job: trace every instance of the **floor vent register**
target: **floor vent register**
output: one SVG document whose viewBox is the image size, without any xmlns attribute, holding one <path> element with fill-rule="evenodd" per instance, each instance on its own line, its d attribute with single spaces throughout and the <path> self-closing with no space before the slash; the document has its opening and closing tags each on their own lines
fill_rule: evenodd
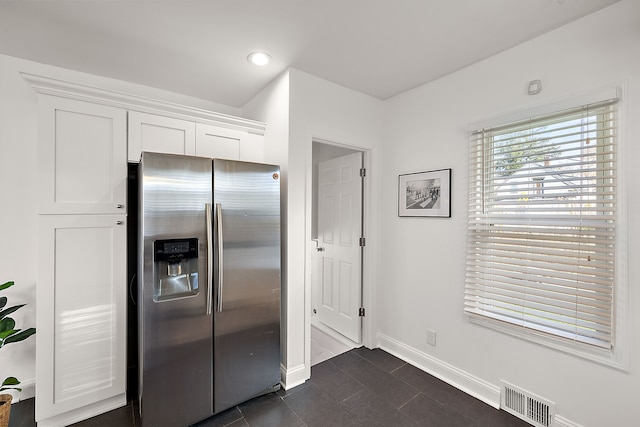
<svg viewBox="0 0 640 427">
<path fill-rule="evenodd" d="M 536 427 L 551 427 L 553 424 L 553 419 L 555 415 L 555 404 L 534 394 L 514 386 L 506 382 L 502 381 L 501 394 L 501 408 Z"/>
</svg>

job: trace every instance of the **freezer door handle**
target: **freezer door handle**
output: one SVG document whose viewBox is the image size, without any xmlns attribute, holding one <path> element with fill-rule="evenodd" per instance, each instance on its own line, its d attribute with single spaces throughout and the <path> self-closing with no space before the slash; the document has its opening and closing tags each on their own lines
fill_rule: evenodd
<svg viewBox="0 0 640 427">
<path fill-rule="evenodd" d="M 212 315 L 212 299 L 213 277 L 213 248 L 212 225 L 212 205 L 206 202 L 205 207 L 206 224 L 207 242 L 207 292 L 206 311 L 207 315 Z"/>
<path fill-rule="evenodd" d="M 223 292 L 223 235 L 222 207 L 222 204 L 217 202 L 216 206 L 217 228 L 217 237 L 218 249 L 217 253 L 218 259 L 218 271 L 217 308 L 218 313 L 223 311 L 223 302 L 222 298 Z"/>
</svg>

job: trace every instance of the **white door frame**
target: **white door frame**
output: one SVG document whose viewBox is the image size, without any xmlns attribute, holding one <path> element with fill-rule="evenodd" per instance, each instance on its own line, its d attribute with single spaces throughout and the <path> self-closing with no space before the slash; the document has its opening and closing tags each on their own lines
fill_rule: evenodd
<svg viewBox="0 0 640 427">
<path fill-rule="evenodd" d="M 362 152 L 366 175 L 364 179 L 363 202 L 363 226 L 366 243 L 362 257 L 363 267 L 362 277 L 363 281 L 363 291 L 362 300 L 366 313 L 362 323 L 362 340 L 361 344 L 368 348 L 375 348 L 376 344 L 374 339 L 375 311 L 374 302 L 376 273 L 375 275 L 376 257 L 377 252 L 373 226 L 376 215 L 372 209 L 374 198 L 372 189 L 374 182 L 373 177 L 376 172 L 372 168 L 374 154 L 370 148 L 350 144 L 322 137 L 313 136 L 308 140 L 306 165 L 305 226 L 305 278 L 304 282 L 305 298 L 305 341 L 304 345 L 305 359 L 305 366 L 310 378 L 311 354 L 311 325 L 312 307 L 311 303 L 312 287 L 312 264 L 314 260 L 315 245 L 312 240 L 313 190 L 313 146 L 314 142 Z"/>
</svg>

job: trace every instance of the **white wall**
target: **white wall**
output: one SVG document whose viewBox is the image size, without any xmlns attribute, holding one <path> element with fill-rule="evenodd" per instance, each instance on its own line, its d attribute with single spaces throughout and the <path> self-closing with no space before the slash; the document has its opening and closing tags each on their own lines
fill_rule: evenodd
<svg viewBox="0 0 640 427">
<path fill-rule="evenodd" d="M 310 264 L 311 259 L 312 147 L 313 139 L 329 141 L 365 151 L 370 166 L 369 170 L 366 199 L 371 206 L 377 206 L 378 147 L 382 140 L 382 124 L 383 105 L 381 101 L 315 77 L 295 69 L 290 69 L 290 111 L 288 197 L 288 300 L 289 306 L 288 367 L 297 371 L 299 375 L 291 384 L 302 381 L 310 377 L 310 353 L 309 349 L 311 290 Z M 371 222 L 364 225 L 369 229 L 365 266 L 375 265 L 373 258 L 376 254 L 377 210 L 370 209 Z M 376 276 L 365 273 L 365 281 L 373 288 Z M 372 295 L 365 295 L 370 301 Z M 369 324 L 367 329 L 371 332 L 372 328 Z"/>
<path fill-rule="evenodd" d="M 29 304 L 12 315 L 19 327 L 35 326 L 35 297 L 37 270 L 37 169 L 36 156 L 37 116 L 36 93 L 18 73 L 25 72 L 120 92 L 233 115 L 240 115 L 238 109 L 203 100 L 142 86 L 45 65 L 7 56 L 0 56 L 0 282 L 15 280 L 16 285 L 2 294 L 8 296 L 10 304 L 25 303 Z M 9 376 L 16 376 L 22 383 L 24 392 L 16 396 L 19 400 L 34 396 L 35 368 L 35 336 L 26 341 L 5 346 L 0 351 L 0 381 Z"/>
<path fill-rule="evenodd" d="M 424 367 L 494 404 L 501 379 L 556 402 L 559 421 L 587 426 L 630 426 L 639 423 L 635 408 L 640 395 L 639 350 L 640 319 L 635 308 L 640 307 L 640 270 L 636 261 L 640 255 L 640 228 L 634 219 L 640 209 L 640 193 L 636 184 L 640 179 L 640 170 L 632 161 L 640 158 L 640 33 L 640 3 L 634 0 L 624 0 L 599 12 L 462 70 L 398 96 L 385 102 L 386 130 L 381 155 L 384 160 L 381 179 L 381 256 L 378 301 L 379 343 L 406 358 L 419 361 Z M 627 82 L 622 141 L 626 152 L 627 174 L 621 177 L 628 185 L 628 272 L 631 338 L 629 373 L 540 346 L 469 323 L 463 314 L 468 152 L 467 124 L 575 97 L 583 92 Z M 452 218 L 397 218 L 397 174 L 452 167 Z M 534 79 L 542 80 L 542 92 L 534 97 L 526 94 L 528 82 Z M 437 330 L 437 346 L 427 345 L 427 328 Z"/>
<path fill-rule="evenodd" d="M 243 107 L 241 113 L 242 117 L 267 123 L 264 136 L 264 162 L 281 165 L 281 171 L 286 172 L 288 161 L 289 119 L 289 71 L 287 70 L 271 82 Z"/>
<path fill-rule="evenodd" d="M 303 382 L 310 377 L 310 354 L 309 347 L 311 291 L 310 284 L 310 260 L 307 246 L 312 237 L 312 148 L 314 139 L 329 141 L 369 152 L 369 160 L 373 166 L 377 160 L 377 149 L 382 137 L 382 101 L 370 97 L 334 84 L 295 69 L 290 69 L 269 85 L 245 106 L 242 112 L 245 117 L 266 122 L 265 143 L 265 160 L 277 153 L 273 160 L 281 165 L 283 173 L 283 239 L 285 243 L 283 287 L 283 331 L 285 339 L 282 350 L 283 380 L 286 387 L 290 388 Z M 370 191 L 375 193 L 377 172 L 374 166 L 371 176 Z M 368 198 L 371 203 L 378 203 L 371 193 Z M 372 247 L 371 256 L 375 253 Z"/>
<path fill-rule="evenodd" d="M 15 61 L 7 57 L 0 56 L 0 241 L 0 282 L 12 280 L 17 284 L 2 294 L 9 298 L 9 305 L 28 303 L 29 304 L 12 315 L 18 328 L 35 327 L 35 301 L 37 236 L 36 210 L 37 206 L 36 195 L 36 129 L 37 122 L 35 106 L 36 95 L 18 74 Z M 35 368 L 35 336 L 26 341 L 5 346 L 0 351 L 0 382 L 9 376 L 16 376 L 25 388 L 21 396 L 15 393 L 14 397 L 26 398 L 34 396 Z"/>
</svg>

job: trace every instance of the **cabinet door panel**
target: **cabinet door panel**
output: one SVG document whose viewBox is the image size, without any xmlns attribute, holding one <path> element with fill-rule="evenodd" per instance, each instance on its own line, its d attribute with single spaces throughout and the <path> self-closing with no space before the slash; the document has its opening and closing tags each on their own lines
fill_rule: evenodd
<svg viewBox="0 0 640 427">
<path fill-rule="evenodd" d="M 40 266 L 37 295 L 38 306 L 36 366 L 37 370 L 36 413 L 38 421 L 119 395 L 125 394 L 126 354 L 125 347 L 126 335 L 126 228 L 124 215 L 40 215 L 39 219 L 40 235 Z"/>
<path fill-rule="evenodd" d="M 264 162 L 264 139 L 263 135 L 247 133 L 245 137 L 242 140 L 241 145 L 240 156 L 240 160 L 244 161 L 262 163 L 260 162 Z"/>
<path fill-rule="evenodd" d="M 39 106 L 39 166 L 41 195 L 40 200 L 40 213 L 124 213 L 126 194 L 126 110 L 63 98 L 41 95 Z"/>
<path fill-rule="evenodd" d="M 196 129 L 196 147 L 195 156 L 214 158 L 233 160 L 240 160 L 240 154 L 242 139 L 247 132 L 238 131 L 202 124 L 197 124 Z"/>
<path fill-rule="evenodd" d="M 171 118 L 133 111 L 129 111 L 129 138 L 128 159 L 132 162 L 139 162 L 141 151 L 157 152 L 173 154 L 188 154 L 193 155 L 195 152 L 195 123 L 189 121 Z"/>
</svg>

